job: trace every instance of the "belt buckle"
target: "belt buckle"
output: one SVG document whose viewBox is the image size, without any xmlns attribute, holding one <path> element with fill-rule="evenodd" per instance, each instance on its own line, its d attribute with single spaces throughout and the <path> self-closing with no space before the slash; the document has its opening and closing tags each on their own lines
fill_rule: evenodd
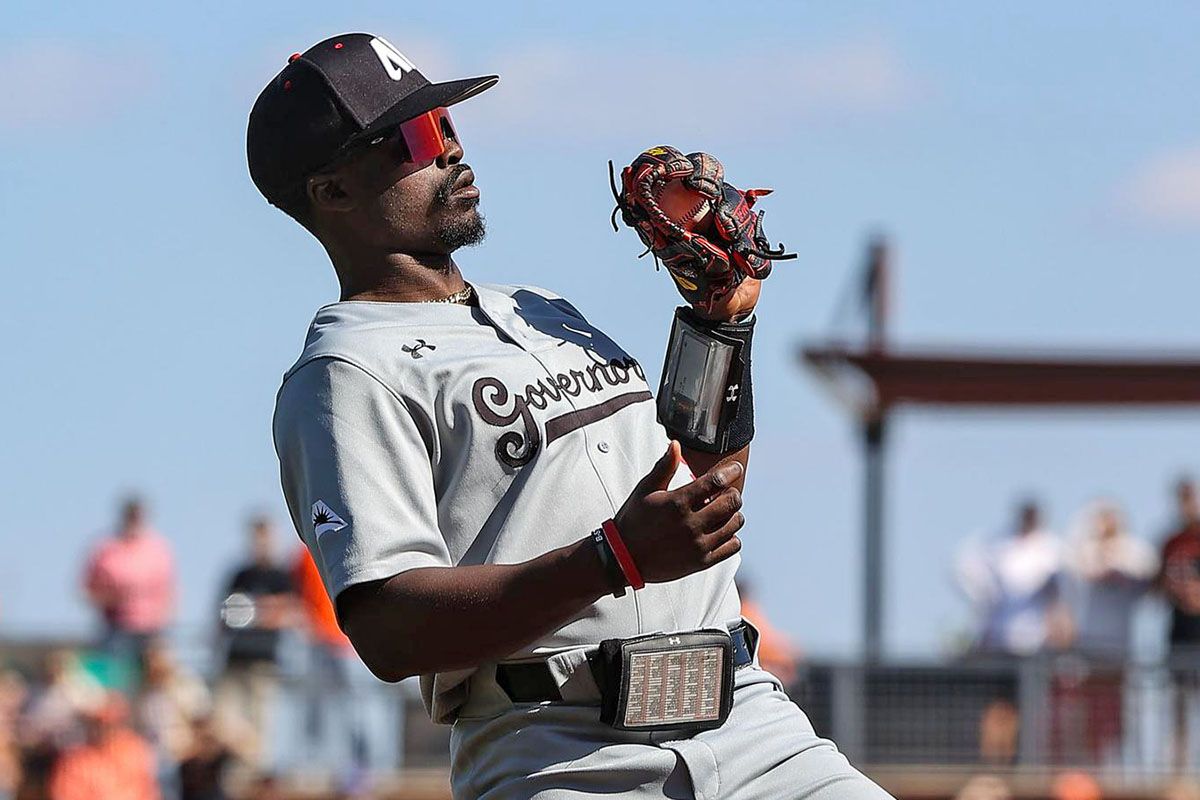
<svg viewBox="0 0 1200 800">
<path fill-rule="evenodd" d="M 601 642 L 597 655 L 597 675 L 601 693 L 601 721 L 618 730 L 641 731 L 671 730 L 692 732 L 720 727 L 728 717 L 733 702 L 733 643 L 728 631 L 706 629 L 670 634 L 655 634 L 627 639 L 611 639 Z"/>
</svg>

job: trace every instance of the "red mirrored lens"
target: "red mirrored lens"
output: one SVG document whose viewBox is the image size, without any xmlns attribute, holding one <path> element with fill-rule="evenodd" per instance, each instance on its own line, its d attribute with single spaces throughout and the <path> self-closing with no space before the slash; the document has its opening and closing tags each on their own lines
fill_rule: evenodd
<svg viewBox="0 0 1200 800">
<path fill-rule="evenodd" d="M 411 160 L 418 163 L 435 159 L 446 151 L 446 140 L 454 137 L 454 131 L 447 109 L 439 108 L 401 124 L 399 131 L 405 142 Z M 450 130 L 450 137 L 444 135 L 443 120 L 446 124 L 446 130 Z"/>
</svg>

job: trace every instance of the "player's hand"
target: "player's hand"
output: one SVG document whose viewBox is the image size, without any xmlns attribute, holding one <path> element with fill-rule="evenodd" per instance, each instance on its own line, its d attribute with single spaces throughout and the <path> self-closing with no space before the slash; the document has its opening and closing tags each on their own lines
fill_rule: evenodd
<svg viewBox="0 0 1200 800">
<path fill-rule="evenodd" d="M 667 451 L 638 484 L 616 515 L 614 521 L 645 582 L 668 582 L 708 568 L 736 554 L 742 546 L 737 534 L 744 524 L 741 493 L 732 485 L 742 474 L 743 466 L 734 460 L 717 465 L 690 483 L 672 491 L 667 489 L 681 461 L 679 443 L 672 441 Z"/>
<path fill-rule="evenodd" d="M 700 318 L 716 321 L 739 321 L 749 316 L 757 304 L 760 295 L 762 280 L 746 277 L 737 286 L 734 290 L 720 300 L 714 302 L 711 309 L 706 309 L 701 303 L 693 304 L 694 311 Z"/>
</svg>

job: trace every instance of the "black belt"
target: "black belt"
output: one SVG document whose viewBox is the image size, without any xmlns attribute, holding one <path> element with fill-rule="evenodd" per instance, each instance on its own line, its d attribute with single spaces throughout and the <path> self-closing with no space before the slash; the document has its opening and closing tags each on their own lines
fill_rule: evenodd
<svg viewBox="0 0 1200 800">
<path fill-rule="evenodd" d="M 545 661 L 498 664 L 496 668 L 496 682 L 514 703 L 537 703 L 563 700 L 558 684 Z M 735 670 L 752 663 L 757 644 L 757 632 L 742 620 L 729 628 L 733 646 L 733 661 Z M 588 662 L 595 676 L 596 670 L 594 652 L 588 652 Z M 597 686 L 603 683 L 596 675 Z"/>
</svg>

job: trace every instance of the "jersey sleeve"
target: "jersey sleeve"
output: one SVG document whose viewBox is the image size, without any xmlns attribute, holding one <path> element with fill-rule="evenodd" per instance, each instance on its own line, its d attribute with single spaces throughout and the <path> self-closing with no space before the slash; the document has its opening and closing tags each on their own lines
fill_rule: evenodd
<svg viewBox="0 0 1200 800">
<path fill-rule="evenodd" d="M 351 585 L 388 578 L 414 568 L 453 565 L 439 530 L 431 451 L 406 404 L 377 379 L 355 365 L 334 359 L 320 359 L 307 363 L 287 378 L 277 401 L 274 434 L 284 492 L 294 525 L 313 556 L 330 599 Z"/>
</svg>

